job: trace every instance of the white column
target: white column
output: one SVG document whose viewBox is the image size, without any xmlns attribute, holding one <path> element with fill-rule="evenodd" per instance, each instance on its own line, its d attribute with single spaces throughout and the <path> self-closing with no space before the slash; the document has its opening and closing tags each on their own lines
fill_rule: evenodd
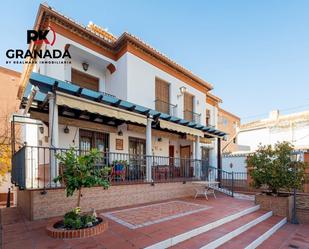
<svg viewBox="0 0 309 249">
<path fill-rule="evenodd" d="M 196 160 L 195 163 L 194 172 L 196 177 L 200 177 L 201 163 L 199 160 L 201 159 L 201 155 L 200 142 L 200 137 L 198 136 L 196 136 L 195 141 L 194 149 L 195 149 L 194 153 L 195 159 Z"/>
<path fill-rule="evenodd" d="M 152 180 L 152 129 L 151 124 L 152 126 L 152 120 L 151 118 L 147 118 L 146 133 L 146 157 L 147 155 L 146 162 L 146 180 L 149 182 L 153 181 Z"/>
<path fill-rule="evenodd" d="M 56 103 L 55 94 L 51 93 L 47 93 L 49 94 L 49 129 L 50 147 L 55 149 L 58 148 L 59 144 L 59 138 L 58 131 L 59 133 L 58 120 L 58 107 Z M 50 184 L 53 184 L 53 179 L 58 176 L 58 165 L 57 160 L 55 156 L 57 152 L 57 151 L 52 149 L 50 155 Z"/>
</svg>

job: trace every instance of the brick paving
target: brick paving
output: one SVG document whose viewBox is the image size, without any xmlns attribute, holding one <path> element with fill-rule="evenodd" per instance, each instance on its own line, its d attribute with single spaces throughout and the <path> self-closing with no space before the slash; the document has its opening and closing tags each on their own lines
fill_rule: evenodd
<svg viewBox="0 0 309 249">
<path fill-rule="evenodd" d="M 163 240 L 230 215 L 238 212 L 254 205 L 253 201 L 243 200 L 237 200 L 219 193 L 217 199 L 209 198 L 209 202 L 203 198 L 196 199 L 190 198 L 177 199 L 176 201 L 186 202 L 190 202 L 194 204 L 205 205 L 212 208 L 169 220 L 135 229 L 131 229 L 107 218 L 109 225 L 108 229 L 105 233 L 90 238 L 65 240 L 66 239 L 54 239 L 47 236 L 45 230 L 46 224 L 59 220 L 60 218 L 56 218 L 33 221 L 28 221 L 20 212 L 17 208 L 1 209 L 2 239 L 2 249 L 9 249 L 66 249 L 111 249 L 134 248 L 143 248 Z M 298 234 L 292 238 L 300 240 L 306 234 L 298 230 Z M 117 211 L 115 210 L 102 210 L 96 212 L 100 213 Z M 125 210 L 133 206 L 125 208 L 118 208 L 117 210 Z M 136 207 L 146 206 L 144 205 L 134 206 Z M 171 201 L 165 201 L 164 203 Z"/>
<path fill-rule="evenodd" d="M 169 201 L 161 203 L 152 204 L 143 206 L 119 210 L 106 213 L 102 213 L 102 215 L 132 229 L 146 226 L 180 217 L 202 211 L 212 208 L 206 205 L 203 205 L 185 201 L 176 200 L 174 201 Z"/>
<path fill-rule="evenodd" d="M 27 249 L 46 249 L 50 248 L 61 249 L 77 249 L 81 248 L 86 249 L 104 249 L 143 248 L 168 238 L 206 224 L 240 211 L 254 205 L 252 201 L 244 200 L 237 200 L 219 193 L 216 199 L 210 197 L 208 202 L 205 198 L 199 198 L 195 200 L 191 198 L 178 199 L 177 201 L 188 202 L 201 205 L 206 205 L 212 208 L 184 216 L 165 221 L 151 225 L 135 229 L 131 229 L 107 218 L 109 225 L 108 230 L 102 234 L 90 238 L 65 240 L 66 239 L 54 239 L 47 236 L 45 230 L 46 224 L 59 220 L 60 218 L 56 218 L 33 221 L 28 221 L 21 214 L 17 208 L 3 209 L 1 214 L 2 220 L 2 249 L 16 249 L 20 248 Z M 102 210 L 97 213 L 116 211 L 115 210 Z M 116 210 L 122 210 L 128 208 L 119 208 Z M 145 206 L 145 204 L 136 206 Z M 164 203 L 171 201 L 165 201 Z"/>
<path fill-rule="evenodd" d="M 279 230 L 271 237 L 262 243 L 258 248 L 259 249 L 272 249 L 276 248 L 281 249 L 308 249 L 309 247 L 309 224 L 299 224 L 301 225 L 286 224 L 284 227 Z"/>
</svg>

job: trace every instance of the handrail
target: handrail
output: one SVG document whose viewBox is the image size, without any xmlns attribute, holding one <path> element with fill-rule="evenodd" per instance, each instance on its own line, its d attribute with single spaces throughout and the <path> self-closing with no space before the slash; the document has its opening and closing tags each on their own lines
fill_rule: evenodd
<svg viewBox="0 0 309 249">
<path fill-rule="evenodd" d="M 155 108 L 157 111 L 164 112 L 168 112 L 165 114 L 173 115 L 171 116 L 176 116 L 175 110 L 177 107 L 177 105 L 158 99 L 155 99 Z"/>
<path fill-rule="evenodd" d="M 192 118 L 188 118 L 191 119 L 188 121 L 194 121 L 192 122 L 200 123 L 201 119 L 201 113 L 197 113 L 192 111 L 193 110 L 186 110 L 182 111 L 184 112 L 184 117 L 186 120 L 186 114 L 189 114 L 191 116 L 192 114 Z"/>
</svg>

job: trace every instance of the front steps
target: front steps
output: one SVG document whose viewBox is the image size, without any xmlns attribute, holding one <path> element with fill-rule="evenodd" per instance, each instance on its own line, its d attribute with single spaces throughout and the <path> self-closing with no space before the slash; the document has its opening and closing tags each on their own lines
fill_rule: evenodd
<svg viewBox="0 0 309 249">
<path fill-rule="evenodd" d="M 286 223 L 286 218 L 273 216 L 272 212 L 270 212 L 259 210 L 259 206 L 255 206 L 237 213 L 197 228 L 147 247 L 147 249 L 165 248 L 202 249 L 206 249 L 219 248 L 223 249 L 230 248 L 244 248 L 248 249 L 255 248 L 260 245 L 281 227 Z"/>
</svg>

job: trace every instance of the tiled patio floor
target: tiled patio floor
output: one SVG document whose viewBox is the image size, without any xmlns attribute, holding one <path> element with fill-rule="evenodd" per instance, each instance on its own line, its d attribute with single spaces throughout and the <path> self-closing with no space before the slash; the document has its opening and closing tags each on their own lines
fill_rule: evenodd
<svg viewBox="0 0 309 249">
<path fill-rule="evenodd" d="M 218 193 L 217 199 L 209 198 L 209 201 L 203 198 L 196 199 L 190 198 L 182 199 L 176 201 L 189 202 L 193 204 L 197 204 L 211 208 L 169 220 L 135 229 L 131 229 L 107 218 L 109 222 L 109 228 L 105 233 L 91 238 L 67 240 L 53 239 L 48 237 L 45 232 L 45 227 L 48 222 L 53 222 L 59 220 L 59 218 L 55 218 L 47 220 L 31 221 L 27 221 L 20 213 L 18 209 L 14 208 L 2 210 L 2 221 L 3 231 L 2 236 L 3 249 L 16 249 L 20 248 L 25 249 L 45 249 L 49 248 L 66 249 L 76 249 L 80 248 L 95 249 L 102 249 L 143 248 L 170 237 L 187 231 L 245 209 L 254 205 L 252 201 L 234 199 Z M 115 210 L 103 210 L 97 213 L 111 212 L 117 211 Z M 131 208 L 131 207 L 116 209 L 119 210 Z M 163 202 L 171 202 L 172 200 Z"/>
<path fill-rule="evenodd" d="M 51 248 L 58 249 L 77 249 L 81 248 L 86 249 L 106 249 L 143 248 L 168 238 L 179 234 L 222 218 L 245 209 L 254 205 L 252 201 L 234 199 L 218 193 L 218 197 L 216 200 L 210 197 L 209 201 L 202 198 L 195 200 L 191 198 L 176 200 L 177 203 L 184 202 L 193 204 L 191 211 L 195 203 L 202 206 L 212 207 L 211 208 L 157 223 L 135 229 L 131 229 L 108 218 L 109 224 L 108 230 L 102 234 L 91 238 L 67 240 L 53 239 L 47 236 L 45 232 L 45 227 L 47 223 L 59 220 L 59 218 L 55 218 L 47 220 L 32 221 L 28 221 L 22 216 L 17 208 L 1 209 L 2 237 L 2 249 L 47 249 Z M 119 211 L 124 210 L 124 214 L 130 214 L 130 207 L 116 209 Z M 187 212 L 190 208 L 181 206 L 181 212 Z M 102 210 L 98 213 L 114 212 L 117 210 Z M 175 215 L 175 212 L 171 212 L 167 215 Z M 169 205 L 163 205 L 166 209 Z M 145 206 L 140 204 L 138 207 Z M 145 221 L 139 221 L 140 224 Z M 167 201 L 163 203 L 173 202 Z M 127 216 L 122 216 L 126 219 Z"/>
<path fill-rule="evenodd" d="M 176 200 L 174 201 L 168 201 L 163 203 L 159 203 L 147 205 L 143 206 L 119 210 L 106 213 L 102 213 L 102 215 L 123 225 L 129 228 L 134 229 L 158 223 L 180 217 L 202 211 L 212 208 L 210 206 L 198 204 L 186 201 Z"/>
</svg>

